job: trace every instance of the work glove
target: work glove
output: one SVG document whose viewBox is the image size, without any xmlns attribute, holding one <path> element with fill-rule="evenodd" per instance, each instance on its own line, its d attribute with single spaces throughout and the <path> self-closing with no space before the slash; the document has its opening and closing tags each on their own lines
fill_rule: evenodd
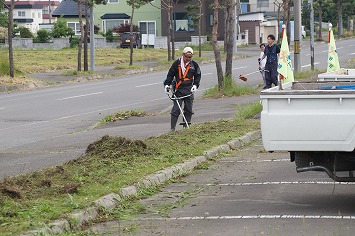
<svg viewBox="0 0 355 236">
<path fill-rule="evenodd" d="M 197 91 L 197 86 L 195 85 L 193 85 L 191 89 L 191 92 L 194 93 Z"/>
<path fill-rule="evenodd" d="M 170 86 L 169 85 L 165 85 L 164 89 L 165 87 L 165 93 L 168 94 L 169 94 L 170 90 Z"/>
</svg>

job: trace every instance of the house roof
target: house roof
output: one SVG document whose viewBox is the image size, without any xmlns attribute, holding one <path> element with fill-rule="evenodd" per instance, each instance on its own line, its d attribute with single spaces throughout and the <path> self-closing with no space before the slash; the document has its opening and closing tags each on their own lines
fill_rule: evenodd
<svg viewBox="0 0 355 236">
<path fill-rule="evenodd" d="M 130 16 L 124 13 L 107 13 L 100 17 L 102 19 L 130 19 Z"/>
<path fill-rule="evenodd" d="M 24 18 L 26 19 L 14 19 L 14 22 L 21 23 L 32 23 L 33 21 L 33 19 L 27 18 L 28 19 Z"/>
<path fill-rule="evenodd" d="M 74 0 L 63 0 L 60 4 L 54 11 L 52 14 L 53 17 L 59 17 L 63 15 L 64 19 L 66 17 L 78 17 L 78 3 L 73 1 Z M 85 7 L 83 3 L 82 6 L 82 15 L 85 16 Z"/>
<path fill-rule="evenodd" d="M 27 4 L 16 4 L 14 8 L 15 9 L 43 9 L 43 5 L 39 5 Z"/>
</svg>

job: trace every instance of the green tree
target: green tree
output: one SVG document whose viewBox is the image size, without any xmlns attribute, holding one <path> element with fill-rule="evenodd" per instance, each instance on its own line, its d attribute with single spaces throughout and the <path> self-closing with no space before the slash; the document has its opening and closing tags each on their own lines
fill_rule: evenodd
<svg viewBox="0 0 355 236">
<path fill-rule="evenodd" d="M 19 27 L 20 37 L 21 38 L 33 38 L 33 34 L 32 33 L 28 28 L 24 27 Z"/>
<path fill-rule="evenodd" d="M 54 38 L 58 38 L 67 37 L 71 35 L 72 31 L 72 29 L 68 27 L 67 22 L 63 17 L 62 15 L 60 18 L 58 18 L 56 23 L 55 23 L 51 32 L 51 36 Z"/>
<path fill-rule="evenodd" d="M 304 25 L 306 29 L 310 29 L 310 5 L 308 0 L 303 0 L 302 3 L 302 11 L 301 20 L 303 27 Z"/>
<path fill-rule="evenodd" d="M 153 1 L 154 0 L 127 0 L 127 4 L 132 7 L 131 20 L 130 33 L 130 64 L 128 65 L 133 65 L 133 21 L 134 13 L 135 9 L 139 9 L 142 6 Z"/>
<path fill-rule="evenodd" d="M 2 27 L 6 28 L 8 25 L 8 14 L 5 12 L 0 12 L 0 27 Z"/>
<path fill-rule="evenodd" d="M 48 43 L 51 39 L 52 37 L 50 32 L 44 29 L 41 29 L 37 31 L 37 34 L 36 41 L 42 43 Z"/>
<path fill-rule="evenodd" d="M 188 14 L 191 18 L 192 22 L 193 23 L 189 25 L 194 28 L 198 28 L 199 40 L 199 57 L 201 57 L 201 27 L 201 21 L 203 13 L 202 14 L 203 1 L 201 0 L 196 1 L 199 3 L 195 4 L 190 4 L 185 7 L 188 12 Z"/>
<path fill-rule="evenodd" d="M 314 7 L 315 15 L 318 15 L 318 22 L 319 26 L 318 31 L 318 40 L 322 40 L 322 22 L 324 21 L 328 21 L 329 19 L 329 22 L 335 23 L 336 22 L 332 22 L 337 17 L 333 17 L 336 16 L 335 12 L 332 18 L 328 19 L 323 19 L 323 18 L 327 13 L 328 15 L 330 11 L 335 8 L 335 5 L 333 1 L 331 0 L 315 0 L 314 3 Z"/>
</svg>

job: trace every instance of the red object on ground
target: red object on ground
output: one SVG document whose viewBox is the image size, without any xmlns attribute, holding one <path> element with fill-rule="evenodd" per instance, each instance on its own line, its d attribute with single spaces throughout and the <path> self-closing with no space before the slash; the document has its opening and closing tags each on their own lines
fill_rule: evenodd
<svg viewBox="0 0 355 236">
<path fill-rule="evenodd" d="M 241 75 L 240 74 L 239 79 L 240 79 L 245 82 L 247 81 L 247 78 L 245 76 Z"/>
</svg>

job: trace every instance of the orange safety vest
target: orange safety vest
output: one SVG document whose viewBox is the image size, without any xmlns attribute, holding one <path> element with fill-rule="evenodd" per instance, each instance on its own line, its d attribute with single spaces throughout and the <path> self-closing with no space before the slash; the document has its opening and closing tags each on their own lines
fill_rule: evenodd
<svg viewBox="0 0 355 236">
<path fill-rule="evenodd" d="M 182 75 L 182 69 L 180 63 L 178 66 L 179 77 L 179 81 L 177 81 L 175 88 L 176 92 L 183 81 L 192 80 L 192 78 L 188 78 L 186 77 L 190 69 L 190 63 L 192 62 L 190 62 L 187 67 L 185 72 L 183 76 Z"/>
</svg>

